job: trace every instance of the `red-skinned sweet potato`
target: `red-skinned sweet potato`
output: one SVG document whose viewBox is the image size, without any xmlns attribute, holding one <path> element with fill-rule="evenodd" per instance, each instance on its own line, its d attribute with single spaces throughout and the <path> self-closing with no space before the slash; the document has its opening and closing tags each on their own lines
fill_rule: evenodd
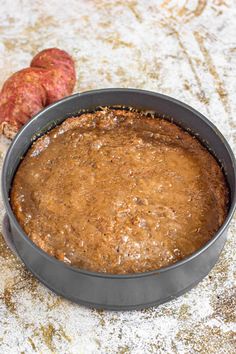
<svg viewBox="0 0 236 354">
<path fill-rule="evenodd" d="M 63 78 L 63 80 L 66 85 L 67 90 L 73 90 L 75 84 L 76 76 L 74 63 L 72 58 L 64 51 L 60 50 L 56 48 L 53 48 L 44 50 L 39 53 L 32 59 L 31 63 L 31 67 L 37 67 L 41 68 L 54 70 L 58 71 L 58 74 L 54 73 L 53 77 L 57 76 L 57 78 Z"/>
<path fill-rule="evenodd" d="M 26 123 L 30 118 L 47 105 L 72 93 L 76 80 L 74 63 L 71 57 L 65 52 L 56 48 L 51 48 L 38 53 L 33 59 L 31 63 L 31 67 L 21 70 L 12 75 L 4 84 L 0 93 L 0 131 L 9 138 L 13 137 L 22 125 Z"/>
</svg>

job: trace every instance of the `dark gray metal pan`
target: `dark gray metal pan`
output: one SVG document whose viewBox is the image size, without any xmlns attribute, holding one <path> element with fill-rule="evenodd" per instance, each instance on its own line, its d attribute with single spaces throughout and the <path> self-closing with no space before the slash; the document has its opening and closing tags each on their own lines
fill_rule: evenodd
<svg viewBox="0 0 236 354">
<path fill-rule="evenodd" d="M 226 140 L 212 123 L 201 114 L 192 108 L 170 97 L 151 92 L 132 89 L 107 89 L 87 92 L 70 96 L 55 103 L 40 112 L 22 128 L 13 141 L 8 151 L 4 162 L 2 174 L 2 193 L 8 219 L 5 222 L 5 233 L 11 245 L 30 271 L 44 284 L 53 291 L 77 303 L 92 307 L 115 310 L 131 310 L 160 304 L 180 295 L 195 286 L 202 278 L 206 276 L 217 261 L 226 239 L 227 230 L 235 209 L 236 201 L 236 168 L 234 156 Z M 11 208 L 9 197 L 13 177 L 22 157 L 26 152 L 35 138 L 60 123 L 66 118 L 83 110 L 91 111 L 100 106 L 113 106 L 120 105 L 144 110 L 155 111 L 158 115 L 171 119 L 179 125 L 195 134 L 198 138 L 215 156 L 223 168 L 230 190 L 230 202 L 228 215 L 223 225 L 215 235 L 206 245 L 190 256 L 168 267 L 149 272 L 126 275 L 117 275 L 92 272 L 72 267 L 50 256 L 40 249 L 29 239 L 20 226 Z"/>
</svg>

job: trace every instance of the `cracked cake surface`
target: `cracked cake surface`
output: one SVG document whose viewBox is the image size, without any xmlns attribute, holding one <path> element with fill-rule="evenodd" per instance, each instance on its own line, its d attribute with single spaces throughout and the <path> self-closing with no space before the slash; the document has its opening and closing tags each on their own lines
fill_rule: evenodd
<svg viewBox="0 0 236 354">
<path fill-rule="evenodd" d="M 193 253 L 211 239 L 224 221 L 227 213 L 228 191 L 223 173 L 217 161 L 197 139 L 176 125 L 163 119 L 151 117 L 142 113 L 120 109 L 107 109 L 69 118 L 33 143 L 16 172 L 11 192 L 11 205 L 20 224 L 32 241 L 49 254 L 69 264 L 88 270 L 118 274 L 142 272 L 161 268 L 169 265 Z"/>
</svg>

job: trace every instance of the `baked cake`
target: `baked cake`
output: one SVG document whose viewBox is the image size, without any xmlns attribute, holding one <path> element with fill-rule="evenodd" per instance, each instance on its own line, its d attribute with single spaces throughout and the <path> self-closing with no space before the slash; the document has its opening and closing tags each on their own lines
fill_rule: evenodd
<svg viewBox="0 0 236 354">
<path fill-rule="evenodd" d="M 30 239 L 39 247 L 49 254 L 64 262 L 87 270 L 117 274 L 143 272 L 158 269 L 174 263 L 193 253 L 211 239 L 224 221 L 227 214 L 228 190 L 222 170 L 215 158 L 209 152 L 196 138 L 169 121 L 133 111 L 106 108 L 92 113 L 85 113 L 77 117 L 69 118 L 40 138 L 31 146 L 16 172 L 11 191 L 11 205 L 20 224 Z"/>
</svg>

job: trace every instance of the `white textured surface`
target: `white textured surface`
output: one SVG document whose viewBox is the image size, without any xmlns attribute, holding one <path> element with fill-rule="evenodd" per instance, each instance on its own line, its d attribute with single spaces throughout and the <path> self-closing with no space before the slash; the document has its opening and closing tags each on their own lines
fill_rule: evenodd
<svg viewBox="0 0 236 354">
<path fill-rule="evenodd" d="M 44 48 L 54 46 L 64 49 L 72 54 L 77 64 L 78 81 L 76 91 L 109 87 L 133 87 L 153 90 L 173 96 L 191 105 L 209 117 L 224 134 L 236 153 L 236 99 L 236 6 L 235 1 L 142 0 L 136 1 L 79 0 L 69 1 L 64 6 L 62 1 L 15 0 L 11 1 L 1 1 L 0 20 L 0 84 L 11 73 L 27 65 L 34 54 Z M 12 256 L 0 237 L 0 353 L 134 353 L 235 353 L 236 341 L 236 298 L 235 281 L 236 241 L 235 236 L 236 224 L 235 218 L 231 225 L 227 243 L 219 261 L 210 274 L 194 289 L 178 299 L 157 308 L 126 313 L 101 312 L 80 307 L 54 295 L 35 280 L 17 259 Z M 7 140 L 0 138 L 0 151 L 7 151 Z M 3 214 L 3 206 L 0 200 L 1 218 Z"/>
</svg>

